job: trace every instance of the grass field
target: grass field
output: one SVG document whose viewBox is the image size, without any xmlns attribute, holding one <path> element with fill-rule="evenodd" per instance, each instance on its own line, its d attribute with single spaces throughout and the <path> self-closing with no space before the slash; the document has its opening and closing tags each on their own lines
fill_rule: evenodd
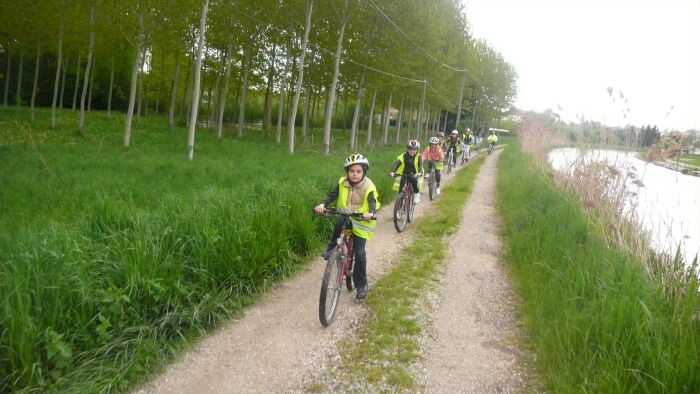
<svg viewBox="0 0 700 394">
<path fill-rule="evenodd" d="M 517 144 L 510 144 L 500 158 L 498 184 L 501 212 L 504 218 L 503 233 L 508 244 L 506 258 L 523 301 L 522 316 L 536 356 L 536 360 L 547 391 L 560 393 L 603 392 L 683 393 L 700 392 L 700 303 L 697 280 L 691 281 L 686 291 L 669 295 L 663 288 L 670 284 L 653 281 L 645 273 L 637 256 L 626 254 L 603 240 L 600 226 L 593 226 L 573 196 L 557 188 L 549 177 L 539 171 L 533 159 L 521 153 Z"/>
<path fill-rule="evenodd" d="M 296 155 L 288 155 L 286 145 L 263 139 L 258 131 L 248 130 L 242 139 L 233 138 L 231 129 L 221 141 L 209 130 L 198 130 L 193 161 L 185 160 L 186 131 L 181 126 L 169 132 L 164 119 L 144 116 L 133 130 L 131 148 L 122 147 L 122 115 L 109 119 L 105 113 L 91 112 L 85 134 L 77 133 L 73 113 L 61 110 L 59 128 L 48 130 L 48 109 L 39 109 L 35 123 L 26 122 L 27 113 L 16 114 L 14 109 L 0 109 L 0 328 L 0 391 L 87 391 L 123 390 L 187 345 L 189 339 L 229 318 L 250 302 L 273 281 L 291 273 L 320 248 L 331 231 L 327 220 L 315 220 L 310 211 L 344 172 L 341 165 L 347 153 L 340 130 L 331 156 L 321 156 L 318 129 L 314 145 L 299 144 Z M 391 179 L 384 176 L 403 146 L 389 146 L 362 150 L 372 163 L 370 175 L 378 186 L 380 197 L 390 196 Z"/>
</svg>

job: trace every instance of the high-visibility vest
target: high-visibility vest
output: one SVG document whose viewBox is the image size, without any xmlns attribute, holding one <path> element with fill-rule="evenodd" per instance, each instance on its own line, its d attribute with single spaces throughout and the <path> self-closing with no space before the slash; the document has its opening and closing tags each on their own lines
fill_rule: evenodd
<svg viewBox="0 0 700 394">
<path fill-rule="evenodd" d="M 403 175 L 403 171 L 405 167 L 404 154 L 400 154 L 397 159 L 401 162 L 395 173 L 398 175 Z M 423 171 L 419 166 L 419 154 L 414 155 L 414 167 L 418 173 Z M 399 190 L 401 177 L 396 177 L 393 185 L 392 190 L 397 191 Z M 418 181 L 419 190 L 422 188 L 423 178 L 421 177 Z"/>
<path fill-rule="evenodd" d="M 353 226 L 352 231 L 354 235 L 368 240 L 372 237 L 374 229 L 376 225 L 376 220 L 362 220 L 354 218 L 350 218 Z M 369 212 L 369 205 L 368 196 L 373 191 L 376 202 L 376 209 L 380 209 L 380 204 L 377 189 L 373 182 L 368 177 L 367 179 L 368 185 L 365 191 L 362 204 L 360 208 L 355 211 L 365 213 Z M 345 186 L 344 183 L 347 177 L 341 177 L 339 180 L 339 194 L 336 206 L 340 208 L 350 209 L 350 205 L 348 200 L 351 187 Z"/>
</svg>

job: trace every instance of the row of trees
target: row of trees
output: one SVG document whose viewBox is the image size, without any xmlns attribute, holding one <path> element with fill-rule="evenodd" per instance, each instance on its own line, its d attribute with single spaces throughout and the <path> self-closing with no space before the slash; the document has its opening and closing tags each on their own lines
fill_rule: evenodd
<svg viewBox="0 0 700 394">
<path fill-rule="evenodd" d="M 497 119 L 510 110 L 516 91 L 516 74 L 511 65 L 484 42 L 472 39 L 460 1 L 453 0 L 235 0 L 18 0 L 0 3 L 0 54 L 3 59 L 3 105 L 31 106 L 52 106 L 51 125 L 56 127 L 57 108 L 70 106 L 78 112 L 78 128 L 85 128 L 85 111 L 91 108 L 125 110 L 124 145 L 129 147 L 132 117 L 151 111 L 166 114 L 171 128 L 179 119 L 189 127 L 188 154 L 192 158 L 195 126 L 202 121 L 215 128 L 220 137 L 225 120 L 237 122 L 237 136 L 243 136 L 245 124 L 256 120 L 279 144 L 286 127 L 290 153 L 295 151 L 295 126 L 302 126 L 302 138 L 313 121 L 323 127 L 325 153 L 330 151 L 330 132 L 334 119 L 350 124 L 350 148 L 357 146 L 357 130 L 366 125 L 366 142 L 386 143 L 390 108 L 398 108 L 398 135 L 406 122 L 414 124 L 417 137 L 430 125 L 440 128 L 466 126 L 465 117 L 487 120 Z M 371 128 L 378 111 L 382 116 L 381 137 L 373 138 Z"/>
</svg>

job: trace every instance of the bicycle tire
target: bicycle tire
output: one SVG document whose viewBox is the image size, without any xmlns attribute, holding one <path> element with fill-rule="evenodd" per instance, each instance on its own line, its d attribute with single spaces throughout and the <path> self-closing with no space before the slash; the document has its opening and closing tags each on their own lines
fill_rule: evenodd
<svg viewBox="0 0 700 394">
<path fill-rule="evenodd" d="M 342 253 L 340 248 L 335 248 L 331 253 L 327 262 L 322 281 L 319 299 L 319 316 L 321 324 L 325 327 L 329 326 L 335 318 L 341 293 L 338 278 L 340 267 L 342 263 Z"/>
<path fill-rule="evenodd" d="M 432 202 L 434 199 L 436 187 L 435 173 L 432 171 L 430 172 L 429 183 L 429 198 Z"/>
<path fill-rule="evenodd" d="M 407 214 L 406 210 L 404 206 L 404 196 L 402 192 L 397 195 L 394 206 L 393 219 L 395 228 L 399 233 L 404 231 L 406 227 L 407 223 Z"/>
<path fill-rule="evenodd" d="M 345 281 L 346 287 L 348 291 L 352 291 L 354 287 L 353 286 L 352 270 L 354 265 L 354 251 L 352 259 L 351 264 L 348 268 L 345 274 Z"/>
<path fill-rule="evenodd" d="M 415 205 L 413 200 L 413 196 L 412 195 L 407 203 L 406 215 L 407 221 L 408 223 L 412 222 L 413 218 L 414 209 Z"/>
<path fill-rule="evenodd" d="M 447 173 L 450 174 L 452 169 L 453 155 L 453 154 L 451 151 L 450 154 L 448 156 L 448 168 Z"/>
</svg>

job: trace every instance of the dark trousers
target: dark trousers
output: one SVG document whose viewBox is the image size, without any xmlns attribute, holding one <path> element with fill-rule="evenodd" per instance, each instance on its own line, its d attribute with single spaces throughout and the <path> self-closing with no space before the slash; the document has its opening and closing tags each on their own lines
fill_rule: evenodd
<svg viewBox="0 0 700 394">
<path fill-rule="evenodd" d="M 400 184 L 399 191 L 403 190 L 404 184 L 405 184 L 405 180 L 408 179 L 413 189 L 414 193 L 418 193 L 419 192 L 418 185 L 418 180 L 413 175 L 406 177 L 402 177 L 401 180 Z"/>
<path fill-rule="evenodd" d="M 366 261 L 366 252 L 365 250 L 367 239 L 356 236 L 354 236 L 353 249 L 354 256 L 353 279 L 356 288 L 367 286 Z M 340 218 L 336 222 L 334 227 L 333 234 L 327 246 L 327 250 L 330 250 L 335 247 L 342 228 L 342 222 Z"/>
</svg>

